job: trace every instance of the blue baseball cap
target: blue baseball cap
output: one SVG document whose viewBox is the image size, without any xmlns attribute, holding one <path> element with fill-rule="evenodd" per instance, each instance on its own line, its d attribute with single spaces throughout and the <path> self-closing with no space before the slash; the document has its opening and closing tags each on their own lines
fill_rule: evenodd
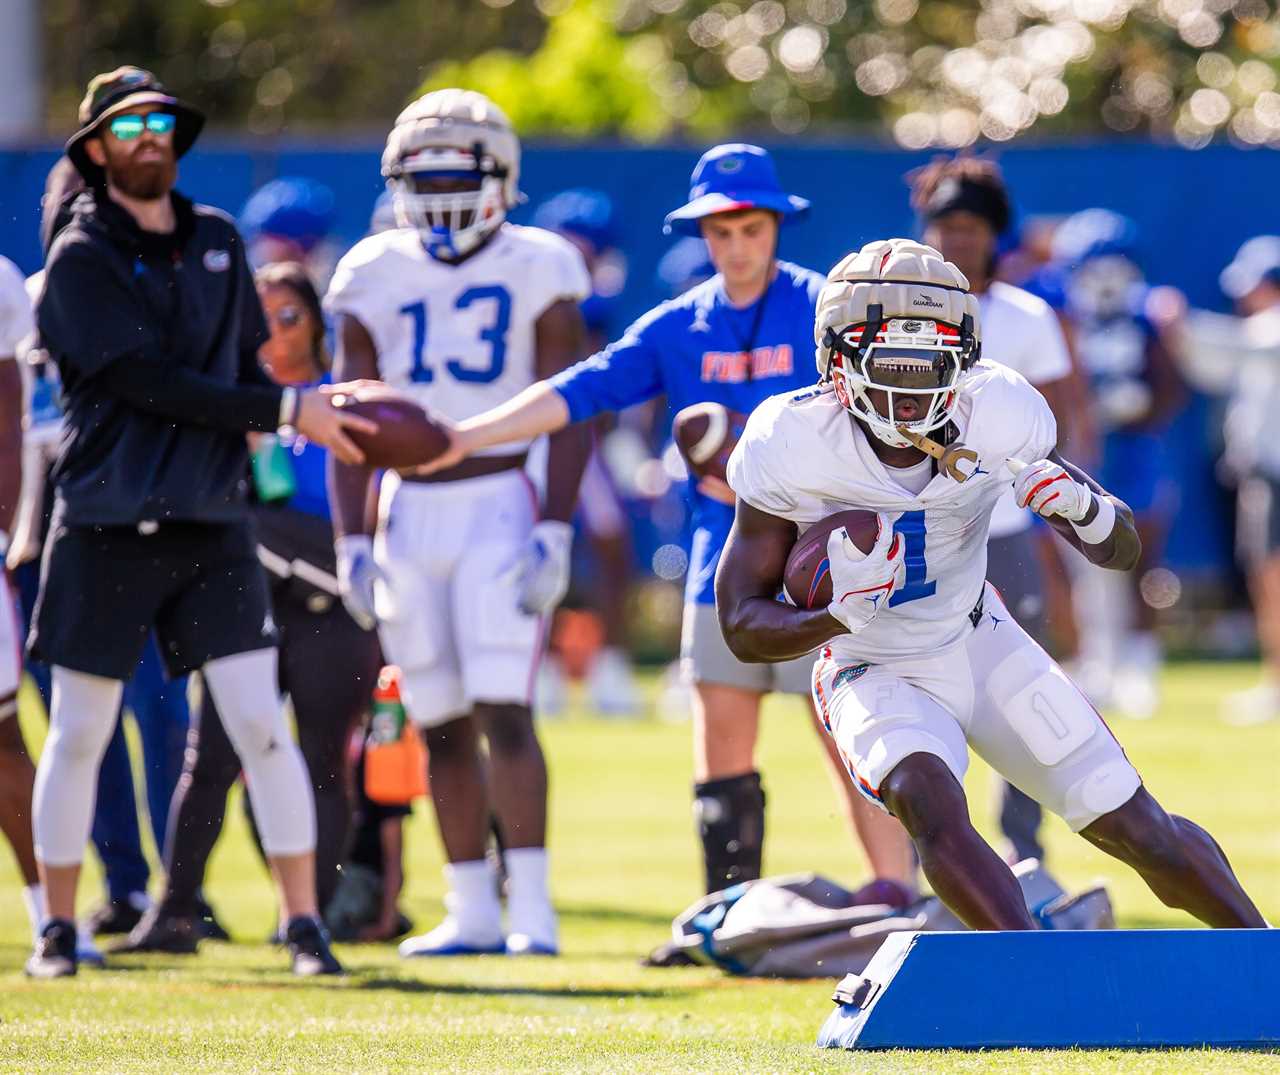
<svg viewBox="0 0 1280 1075">
<path fill-rule="evenodd" d="M 740 143 L 717 145 L 704 153 L 692 173 L 688 203 L 665 216 L 664 233 L 699 234 L 698 220 L 711 214 L 748 209 L 763 209 L 779 213 L 784 219 L 798 217 L 807 211 L 810 203 L 807 199 L 783 192 L 771 156 L 761 147 Z"/>
<path fill-rule="evenodd" d="M 535 226 L 576 235 L 586 240 L 598 252 L 617 245 L 618 241 L 616 217 L 611 199 L 603 192 L 588 188 L 573 188 L 560 192 L 538 207 L 533 216 L 532 222 Z"/>
<path fill-rule="evenodd" d="M 241 230 L 250 241 L 261 235 L 279 236 L 296 242 L 305 251 L 309 251 L 328 235 L 335 222 L 336 204 L 334 192 L 323 183 L 305 177 L 284 177 L 270 181 L 253 193 L 240 213 L 239 224 Z"/>
</svg>

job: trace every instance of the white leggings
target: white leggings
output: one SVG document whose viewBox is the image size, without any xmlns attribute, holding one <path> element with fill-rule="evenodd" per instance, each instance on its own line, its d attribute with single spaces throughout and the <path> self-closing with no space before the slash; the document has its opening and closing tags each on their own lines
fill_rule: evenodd
<svg viewBox="0 0 1280 1075">
<path fill-rule="evenodd" d="M 268 855 L 293 855 L 315 850 L 314 800 L 304 761 L 288 729 L 277 692 L 276 650 L 262 649 L 211 661 L 201 670 L 243 767 L 264 849 Z M 123 688 L 120 681 L 53 666 L 50 730 L 37 767 L 33 804 L 33 828 L 37 858 L 48 866 L 79 865 L 91 828 L 99 765 L 114 728 Z"/>
</svg>

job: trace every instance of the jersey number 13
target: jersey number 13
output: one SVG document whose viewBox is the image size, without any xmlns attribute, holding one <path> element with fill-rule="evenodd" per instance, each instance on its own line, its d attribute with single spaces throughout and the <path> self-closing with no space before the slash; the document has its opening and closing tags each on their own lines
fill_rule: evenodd
<svg viewBox="0 0 1280 1075">
<path fill-rule="evenodd" d="M 506 336 L 510 325 L 511 297 L 508 291 L 500 285 L 470 287 L 460 294 L 454 305 L 457 310 L 466 309 L 477 303 L 492 302 L 492 322 L 478 333 L 479 339 L 489 345 L 489 360 L 487 365 L 476 367 L 464 365 L 460 359 L 445 359 L 444 368 L 455 380 L 468 383 L 489 383 L 500 377 L 504 369 L 507 344 Z M 436 378 L 436 372 L 426 361 L 428 330 L 426 302 L 418 301 L 401 307 L 399 313 L 411 318 L 413 333 L 413 351 L 411 371 L 411 380 L 417 383 L 430 383 Z"/>
</svg>

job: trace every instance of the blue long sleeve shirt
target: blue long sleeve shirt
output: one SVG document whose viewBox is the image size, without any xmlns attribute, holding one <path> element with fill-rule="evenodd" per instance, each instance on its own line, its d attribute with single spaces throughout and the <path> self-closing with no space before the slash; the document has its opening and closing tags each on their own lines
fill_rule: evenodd
<svg viewBox="0 0 1280 1075">
<path fill-rule="evenodd" d="M 758 303 L 739 309 L 729 303 L 719 275 L 656 307 L 632 324 L 621 338 L 602 351 L 555 376 L 550 383 L 565 400 L 573 423 L 665 394 L 673 413 L 698 402 L 716 402 L 746 415 L 769 396 L 813 383 L 816 379 L 813 336 L 816 301 L 825 277 L 793 264 L 779 260 L 775 277 Z M 703 496 L 692 489 L 693 526 L 685 600 L 714 604 L 713 582 L 718 560 L 733 519 L 733 508 Z"/>
</svg>

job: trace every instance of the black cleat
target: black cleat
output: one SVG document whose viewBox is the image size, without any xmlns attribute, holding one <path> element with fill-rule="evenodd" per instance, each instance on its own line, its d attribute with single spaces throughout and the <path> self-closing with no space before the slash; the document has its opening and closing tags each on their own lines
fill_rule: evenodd
<svg viewBox="0 0 1280 1075">
<path fill-rule="evenodd" d="M 109 950 L 114 954 L 127 954 L 157 952 L 179 955 L 188 955 L 197 953 L 200 936 L 199 923 L 197 919 L 164 913 L 160 906 L 155 906 L 144 915 L 142 919 L 125 940 L 119 942 Z"/>
<path fill-rule="evenodd" d="M 75 924 L 65 919 L 51 919 L 45 924 L 35 945 L 33 953 L 25 965 L 25 973 L 31 978 L 50 979 L 75 975 L 77 971 L 77 936 Z"/>
<path fill-rule="evenodd" d="M 148 906 L 145 893 L 131 893 L 129 897 L 122 899 L 109 899 L 89 914 L 84 921 L 85 927 L 91 935 L 117 935 L 128 934 L 139 924 Z"/>
<path fill-rule="evenodd" d="M 291 956 L 293 974 L 300 976 L 337 975 L 345 972 L 330 950 L 328 933 L 318 920 L 309 916 L 297 916 L 288 923 L 284 939 Z"/>
<path fill-rule="evenodd" d="M 232 938 L 217 918 L 213 909 L 207 901 L 200 899 L 197 904 L 198 916 L 197 925 L 200 939 L 229 942 Z"/>
<path fill-rule="evenodd" d="M 670 967 L 697 966 L 697 962 L 688 955 L 683 948 L 671 942 L 667 942 L 653 949 L 645 958 L 640 961 L 640 966 L 651 967 Z"/>
</svg>

